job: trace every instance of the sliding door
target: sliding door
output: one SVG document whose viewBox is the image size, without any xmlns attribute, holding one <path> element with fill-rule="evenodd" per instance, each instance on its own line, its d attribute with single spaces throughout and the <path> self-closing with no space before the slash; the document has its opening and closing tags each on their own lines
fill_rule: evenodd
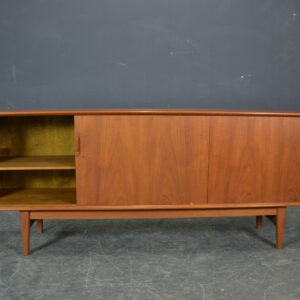
<svg viewBox="0 0 300 300">
<path fill-rule="evenodd" d="M 102 115 L 94 116 L 75 116 L 75 132 L 77 139 L 76 175 L 77 179 L 77 204 L 84 205 L 122 206 L 165 205 L 189 205 L 207 203 L 208 148 L 209 134 L 209 117 L 196 116 L 138 115 Z"/>
<path fill-rule="evenodd" d="M 208 203 L 262 203 L 289 202 L 300 201 L 300 118 L 284 117 L 244 117 L 224 116 L 224 117 L 211 117 L 211 130 L 209 164 L 209 175 L 208 198 Z"/>
</svg>

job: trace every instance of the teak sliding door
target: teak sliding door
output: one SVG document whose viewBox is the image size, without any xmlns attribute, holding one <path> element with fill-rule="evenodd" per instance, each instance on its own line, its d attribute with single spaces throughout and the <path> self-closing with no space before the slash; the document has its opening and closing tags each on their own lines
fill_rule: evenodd
<svg viewBox="0 0 300 300">
<path fill-rule="evenodd" d="M 286 117 L 241 117 L 237 116 L 223 117 L 211 117 L 209 172 L 208 203 L 262 203 L 289 202 L 300 201 L 300 118 Z"/>
<path fill-rule="evenodd" d="M 78 205 L 130 206 L 137 205 L 189 205 L 207 203 L 208 150 L 209 144 L 209 117 L 201 116 L 153 115 L 90 115 L 90 116 L 75 116 L 75 132 L 77 140 L 77 155 L 76 159 L 77 201 Z"/>
</svg>

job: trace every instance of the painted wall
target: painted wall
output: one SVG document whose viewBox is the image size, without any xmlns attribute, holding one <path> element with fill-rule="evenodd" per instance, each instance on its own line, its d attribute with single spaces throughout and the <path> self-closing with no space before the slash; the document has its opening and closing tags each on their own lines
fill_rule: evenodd
<svg viewBox="0 0 300 300">
<path fill-rule="evenodd" d="M 100 0 L 28 0 L 24 1 L 10 0 L 0 0 L 0 110 L 19 109 L 115 108 L 213 108 L 267 110 L 300 110 L 300 0 Z"/>
</svg>

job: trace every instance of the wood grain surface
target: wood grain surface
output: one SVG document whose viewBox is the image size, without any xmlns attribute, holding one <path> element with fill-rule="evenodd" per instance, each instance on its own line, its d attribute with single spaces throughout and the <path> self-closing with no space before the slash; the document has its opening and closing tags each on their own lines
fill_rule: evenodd
<svg viewBox="0 0 300 300">
<path fill-rule="evenodd" d="M 293 202 L 300 201 L 300 118 L 262 117 L 211 117 L 211 123 L 209 169 L 208 203 L 224 203 L 224 207 L 227 203 L 266 203 L 270 202 L 275 203 Z"/>
<path fill-rule="evenodd" d="M 75 135 L 80 137 L 80 154 L 76 157 L 77 181 L 77 204 L 82 205 L 159 205 L 198 204 L 207 202 L 208 143 L 209 131 L 209 118 L 196 116 L 75 116 Z"/>
</svg>

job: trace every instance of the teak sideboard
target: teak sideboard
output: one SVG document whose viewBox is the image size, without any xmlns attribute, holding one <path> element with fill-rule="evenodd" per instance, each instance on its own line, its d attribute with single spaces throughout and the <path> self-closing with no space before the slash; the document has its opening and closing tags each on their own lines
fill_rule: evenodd
<svg viewBox="0 0 300 300">
<path fill-rule="evenodd" d="M 207 111 L 202 110 L 86 110 L 64 111 L 0 111 L 0 211 L 19 210 L 24 255 L 30 254 L 30 227 L 36 220 L 38 232 L 43 232 L 43 219 L 118 219 L 141 218 L 184 218 L 207 217 L 255 216 L 258 229 L 262 227 L 263 216 L 268 216 L 276 225 L 277 248 L 283 248 L 286 206 L 300 206 L 300 112 Z"/>
</svg>

